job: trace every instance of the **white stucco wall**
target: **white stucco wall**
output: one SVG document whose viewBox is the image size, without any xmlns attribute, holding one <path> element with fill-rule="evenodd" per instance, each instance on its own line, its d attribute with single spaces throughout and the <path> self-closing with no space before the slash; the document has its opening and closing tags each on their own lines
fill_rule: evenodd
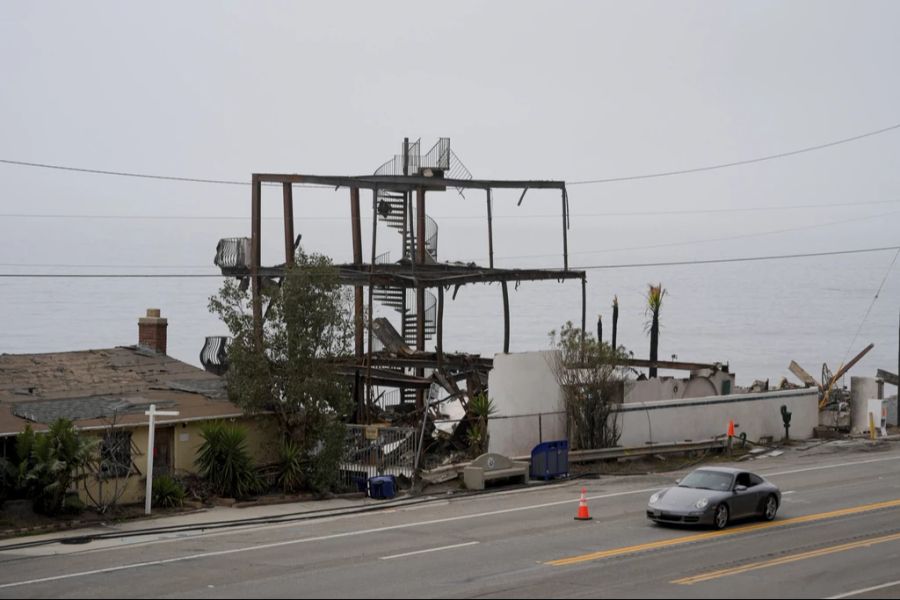
<svg viewBox="0 0 900 600">
<path fill-rule="evenodd" d="M 818 391 L 803 389 L 747 394 L 642 402 L 627 402 L 619 419 L 623 434 L 619 444 L 623 446 L 642 446 L 649 442 L 660 443 L 707 439 L 726 433 L 729 418 L 736 422 L 736 435 L 746 431 L 748 439 L 755 441 L 767 435 L 780 440 L 784 433 L 780 409 L 785 404 L 792 413 L 791 436 L 795 439 L 809 439 L 818 423 Z M 489 379 L 490 396 L 495 404 L 498 413 L 489 421 L 490 451 L 510 456 L 530 455 L 532 448 L 542 441 L 566 439 L 563 397 L 549 362 L 551 351 L 496 355 Z"/>
<path fill-rule="evenodd" d="M 627 404 L 620 416 L 622 431 L 620 446 L 640 446 L 649 442 L 666 443 L 707 439 L 726 433 L 729 420 L 733 419 L 736 426 L 735 435 L 746 433 L 749 440 L 755 441 L 768 435 L 779 441 L 785 435 L 780 409 L 784 404 L 792 414 L 790 434 L 793 439 L 807 439 L 813 436 L 814 429 L 818 424 L 818 392 L 814 389 L 801 389 L 748 394 Z"/>
<path fill-rule="evenodd" d="M 489 421 L 489 451 L 509 456 L 529 455 L 532 449 L 539 442 L 566 439 L 565 419 L 559 413 L 564 411 L 562 393 L 550 365 L 552 351 L 498 354 L 494 356 L 494 366 L 489 375 L 489 394 L 495 405 L 497 412 Z"/>
<path fill-rule="evenodd" d="M 641 402 L 649 402 L 661 400 L 687 398 L 696 398 L 720 395 L 727 389 L 731 394 L 735 388 L 735 375 L 721 371 L 714 373 L 703 371 L 707 374 L 695 374 L 688 378 L 663 377 L 638 381 L 634 380 L 626 382 L 624 392 L 624 403 Z"/>
</svg>

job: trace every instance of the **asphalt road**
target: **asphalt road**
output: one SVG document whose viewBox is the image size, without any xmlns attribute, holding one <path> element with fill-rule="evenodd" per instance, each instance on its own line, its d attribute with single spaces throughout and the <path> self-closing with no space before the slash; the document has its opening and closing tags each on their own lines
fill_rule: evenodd
<svg viewBox="0 0 900 600">
<path fill-rule="evenodd" d="M 0 551 L 0 597 L 509 597 L 602 597 L 817 598 L 830 597 L 879 598 L 900 597 L 900 449 L 884 446 L 882 451 L 846 450 L 813 454 L 791 452 L 780 458 L 752 462 L 750 467 L 778 484 L 786 495 L 778 517 L 772 524 L 755 521 L 733 524 L 723 532 L 654 526 L 645 519 L 646 500 L 654 490 L 673 481 L 679 474 L 586 480 L 347 516 L 207 533 L 185 533 L 107 540 L 84 545 L 56 545 L 13 551 Z M 574 521 L 581 485 L 586 486 L 593 521 Z"/>
</svg>

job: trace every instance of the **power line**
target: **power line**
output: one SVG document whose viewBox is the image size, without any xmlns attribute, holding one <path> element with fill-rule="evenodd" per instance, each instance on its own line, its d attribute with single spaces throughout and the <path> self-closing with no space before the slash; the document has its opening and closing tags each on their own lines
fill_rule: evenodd
<svg viewBox="0 0 900 600">
<path fill-rule="evenodd" d="M 678 170 L 597 179 L 573 181 L 567 182 L 568 185 L 576 185 L 597 184 L 664 177 L 708 171 L 778 159 L 831 147 L 886 133 L 900 128 L 900 124 L 895 124 L 890 126 L 850 137 L 789 151 L 743 160 Z M 252 183 L 245 181 L 187 177 L 76 167 L 71 166 L 6 159 L 0 159 L 0 163 L 10 165 L 104 175 L 159 180 L 238 186 L 248 186 Z M 315 184 L 294 184 L 305 187 L 317 187 L 326 188 L 331 186 Z M 281 186 L 277 183 L 272 185 Z"/>
<path fill-rule="evenodd" d="M 586 255 L 625 251 L 632 251 L 672 247 L 737 240 L 809 230 L 875 219 L 895 214 L 900 211 L 893 211 L 852 219 L 847 219 L 811 225 L 745 234 L 734 235 L 730 236 L 678 242 L 670 242 L 657 244 L 588 251 L 570 252 L 569 255 Z M 554 257 L 558 254 L 542 254 L 540 255 L 528 255 L 496 257 L 500 259 L 517 259 Z"/>
<path fill-rule="evenodd" d="M 237 186 L 250 186 L 251 182 L 245 181 L 212 179 L 153 174 L 85 168 L 62 165 L 22 161 L 7 159 L 0 159 L 0 163 L 4 164 L 73 172 L 146 179 L 198 183 Z M 315 184 L 294 184 L 303 187 L 331 187 Z M 281 183 L 272 183 L 271 185 L 281 187 Z"/>
<path fill-rule="evenodd" d="M 900 246 L 885 247 L 864 249 L 835 251 L 812 253 L 731 258 L 700 260 L 621 264 L 572 267 L 577 270 L 597 270 L 631 268 L 702 265 L 711 264 L 780 260 L 858 254 L 879 252 L 893 250 L 900 250 Z"/>
<path fill-rule="evenodd" d="M 749 257 L 741 257 L 717 259 L 623 264 L 597 265 L 572 267 L 572 270 L 596 270 L 651 267 L 704 265 L 709 264 L 747 262 L 780 260 L 871 253 L 893 250 L 900 250 L 900 246 L 889 246 L 876 248 L 845 250 L 814 253 L 792 254 Z M 133 278 L 222 278 L 231 276 L 219 274 L 46 274 L 26 273 L 22 274 L 6 273 L 0 273 L 0 278 L 103 278 L 108 279 Z"/>
<path fill-rule="evenodd" d="M 803 209 L 853 207 L 892 204 L 899 204 L 900 200 L 888 200 L 856 202 L 780 205 L 722 208 L 712 208 L 589 213 L 572 213 L 572 217 L 577 219 L 599 217 L 644 217 L 704 214 L 780 211 Z M 249 216 L 223 215 L 126 215 L 102 214 L 2 213 L 0 218 L 10 218 L 112 220 L 170 220 L 249 221 Z M 559 214 L 540 214 L 502 215 L 493 214 L 492 219 L 559 219 Z M 296 221 L 348 221 L 348 217 L 334 216 L 320 216 L 316 217 L 294 216 Z M 486 215 L 451 215 L 434 217 L 439 220 L 484 220 Z M 263 217 L 264 221 L 283 221 L 283 217 Z M 371 220 L 371 216 L 363 215 L 362 220 Z"/>
<path fill-rule="evenodd" d="M 887 271 L 878 288 L 858 328 L 854 337 L 849 346 L 842 362 L 845 363 L 853 347 L 861 332 L 863 327 L 869 316 L 873 307 L 878 299 L 885 284 L 900 254 L 900 248 L 898 250 L 889 266 Z"/>
<path fill-rule="evenodd" d="M 832 147 L 889 132 L 900 128 L 900 124 L 895 124 L 884 128 L 850 137 L 789 151 L 743 160 L 685 169 L 616 177 L 566 182 L 570 186 L 575 185 L 598 184 L 665 177 L 703 172 L 779 159 Z"/>
</svg>

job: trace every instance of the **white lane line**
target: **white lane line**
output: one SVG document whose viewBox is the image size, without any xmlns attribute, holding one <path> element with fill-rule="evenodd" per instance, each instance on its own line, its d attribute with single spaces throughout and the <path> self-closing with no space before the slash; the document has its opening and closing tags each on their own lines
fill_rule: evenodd
<svg viewBox="0 0 900 600">
<path fill-rule="evenodd" d="M 806 472 L 822 470 L 873 463 L 892 461 L 900 463 L 900 456 L 894 455 L 887 457 L 859 461 L 831 464 L 777 472 L 765 473 L 760 473 L 761 476 L 767 477 L 787 475 Z"/>
<path fill-rule="evenodd" d="M 452 517 L 340 533 L 237 548 L 227 550 L 199 553 L 191 555 L 138 563 L 134 563 L 99 569 L 65 574 L 54 576 L 0 584 L 0 589 L 10 588 L 120 571 L 228 555 L 308 543 L 317 542 L 419 527 L 493 516 L 576 503 L 579 499 L 566 500 Z M 589 497 L 588 500 L 596 500 L 658 491 L 658 487 L 614 493 Z"/>
<path fill-rule="evenodd" d="M 792 490 L 793 491 L 786 491 L 782 493 L 783 497 L 785 495 L 789 495 L 794 494 L 797 492 Z"/>
<path fill-rule="evenodd" d="M 476 545 L 481 542 L 475 541 L 472 542 L 462 543 L 458 544 L 410 552 L 380 557 L 380 560 L 389 560 L 417 555 L 431 553 Z"/>
<path fill-rule="evenodd" d="M 827 600 L 837 600 L 855 596 L 891 587 L 900 585 L 900 580 L 887 583 L 862 589 L 860 589 L 829 597 Z"/>
</svg>

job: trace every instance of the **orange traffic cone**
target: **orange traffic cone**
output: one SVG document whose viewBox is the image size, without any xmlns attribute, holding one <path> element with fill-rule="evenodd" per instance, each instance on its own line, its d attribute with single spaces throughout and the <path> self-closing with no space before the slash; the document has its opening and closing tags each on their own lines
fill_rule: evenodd
<svg viewBox="0 0 900 600">
<path fill-rule="evenodd" d="M 730 419 L 728 426 L 727 434 L 729 438 L 731 438 L 735 436 L 735 428 L 734 421 Z"/>
<path fill-rule="evenodd" d="M 576 514 L 575 520 L 584 521 L 592 520 L 592 517 L 590 516 L 588 506 L 587 506 L 585 494 L 586 494 L 586 489 L 582 488 L 580 501 L 577 516 Z"/>
</svg>

